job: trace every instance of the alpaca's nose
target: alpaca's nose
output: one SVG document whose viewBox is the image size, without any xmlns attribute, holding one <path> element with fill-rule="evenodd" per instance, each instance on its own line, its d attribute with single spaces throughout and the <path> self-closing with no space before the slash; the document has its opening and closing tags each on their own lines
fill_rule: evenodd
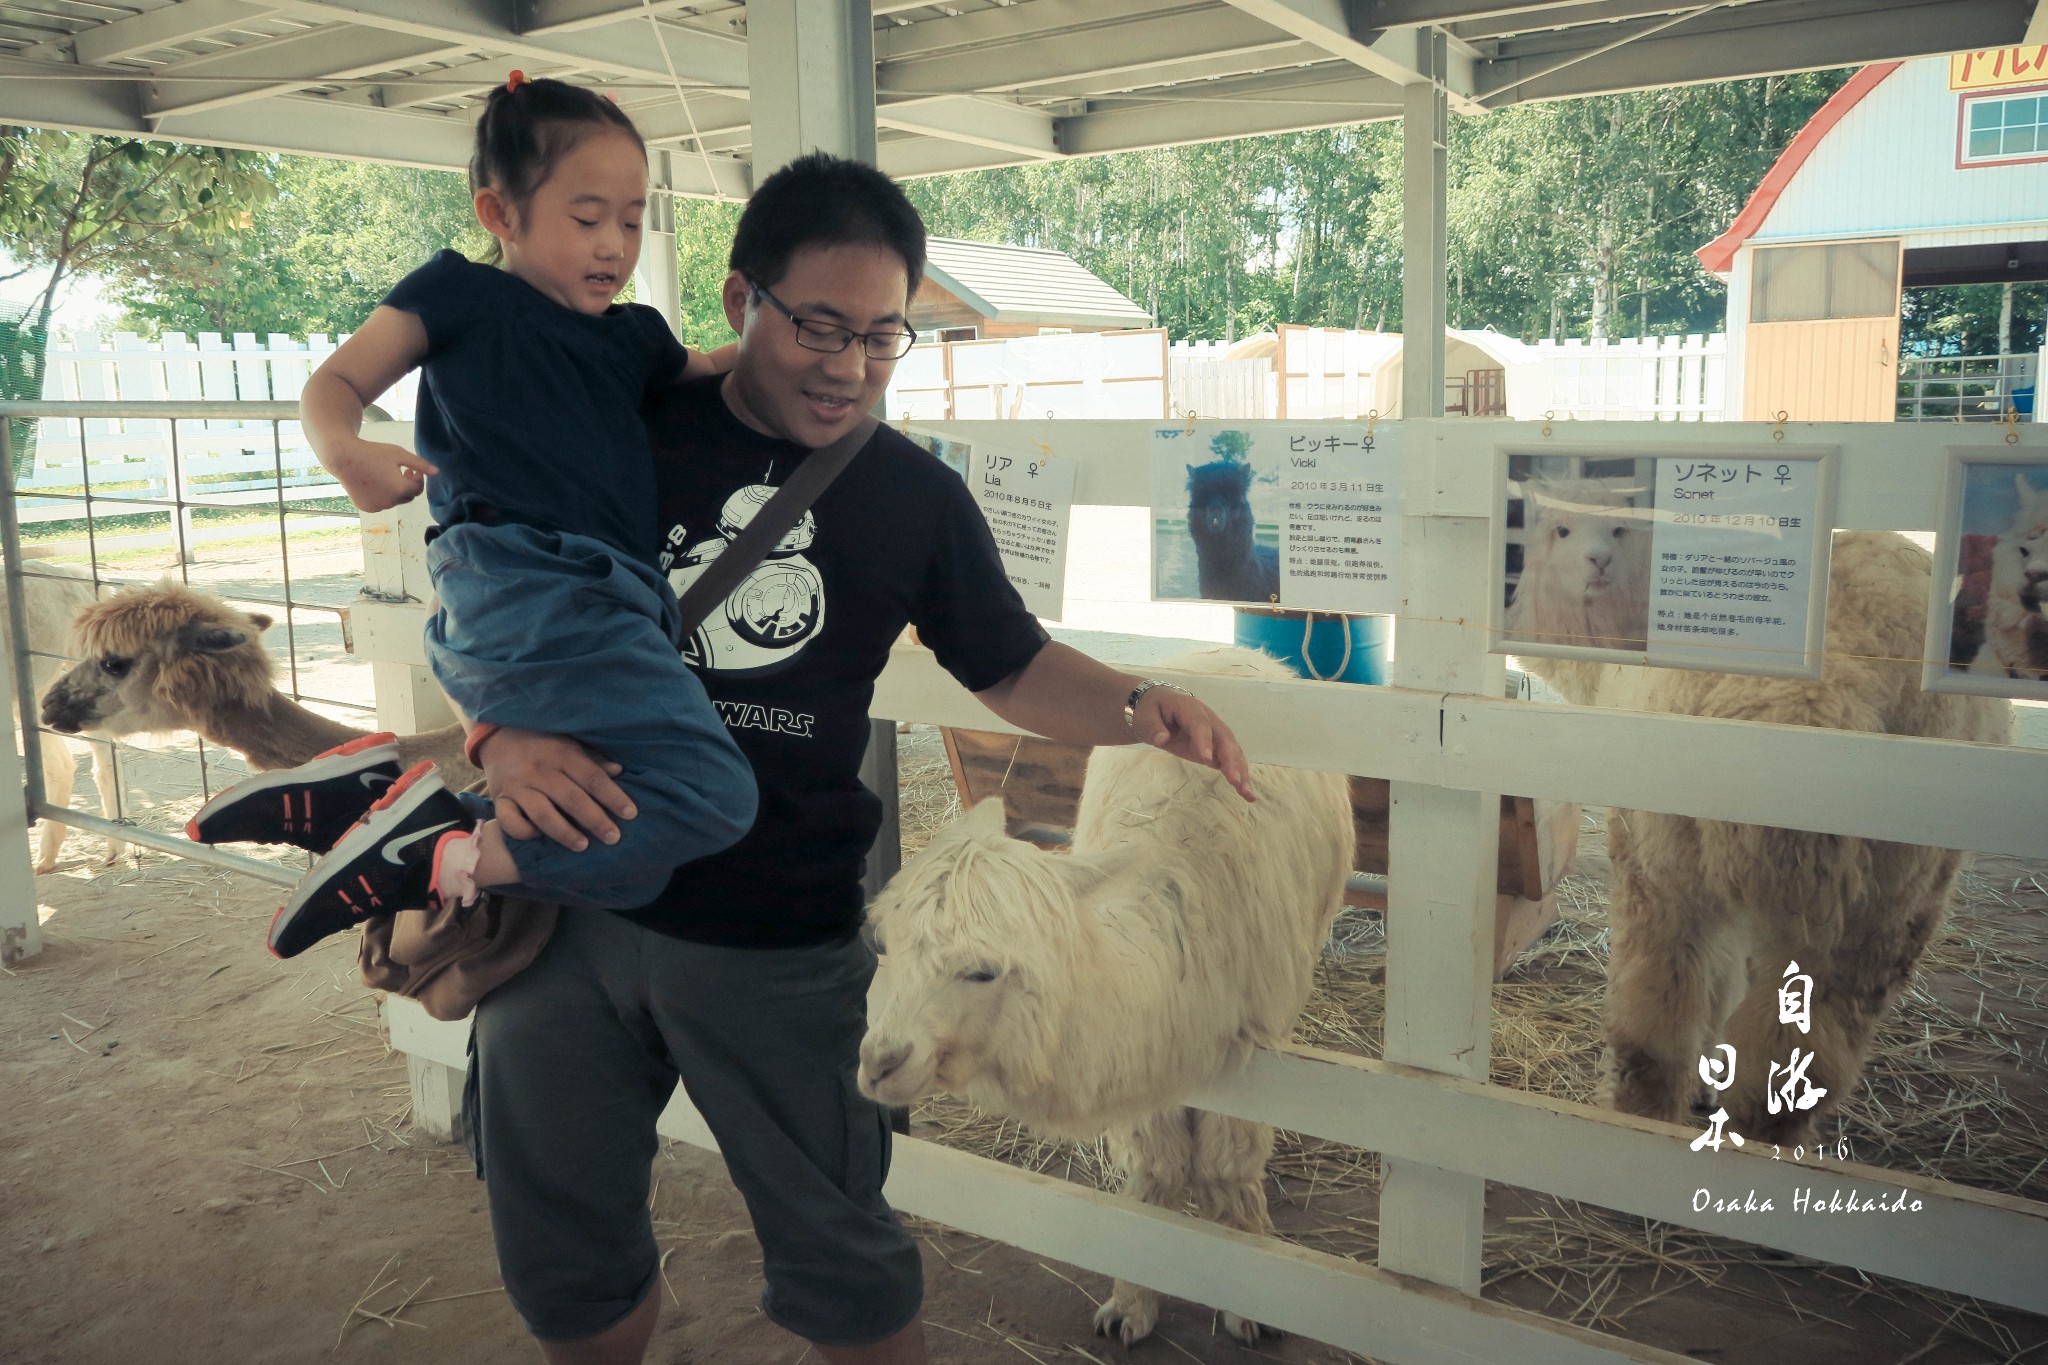
<svg viewBox="0 0 2048 1365">
<path fill-rule="evenodd" d="M 913 1049 L 908 1043 L 887 1047 L 864 1045 L 862 1049 L 862 1067 L 869 1085 L 879 1084 L 899 1070 L 909 1058 Z"/>
<path fill-rule="evenodd" d="M 1599 570 L 1604 571 L 1610 564 L 1612 557 L 1611 551 L 1588 552 L 1587 557 L 1594 567 Z"/>
</svg>

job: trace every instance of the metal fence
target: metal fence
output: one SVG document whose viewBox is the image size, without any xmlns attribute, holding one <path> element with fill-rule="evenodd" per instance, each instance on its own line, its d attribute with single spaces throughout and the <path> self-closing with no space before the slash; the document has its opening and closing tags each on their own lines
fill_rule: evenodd
<svg viewBox="0 0 2048 1365">
<path fill-rule="evenodd" d="M 1899 364 L 1896 421 L 2001 422 L 2008 407 L 2017 410 L 2022 421 L 2032 419 L 2041 361 L 2036 355 L 2008 353 L 1982 356 L 1934 357 L 1902 357 Z"/>
<path fill-rule="evenodd" d="M 94 815 L 48 802 L 35 681 L 38 660 L 70 662 L 65 643 L 30 638 L 27 598 L 41 580 L 87 581 L 95 598 L 124 585 L 169 579 L 272 614 L 277 622 L 266 644 L 280 665 L 280 691 L 293 700 L 347 721 L 374 714 L 369 667 L 347 656 L 347 609 L 361 582 L 358 515 L 330 480 L 308 481 L 307 466 L 317 468 L 298 428 L 296 402 L 84 400 L 0 402 L 0 416 L 44 421 L 32 477 L 17 483 L 6 423 L 0 421 L 0 473 L 8 479 L 0 503 L 0 535 L 12 639 L 12 681 L 21 705 L 21 738 L 30 815 L 288 885 L 298 876 L 290 867 L 215 850 L 141 822 L 139 806 L 203 800 L 248 771 L 240 756 L 198 739 L 161 749 L 81 735 L 63 737 L 101 746 L 115 778 L 115 808 Z M 206 478 L 223 431 L 234 451 L 231 478 Z"/>
</svg>

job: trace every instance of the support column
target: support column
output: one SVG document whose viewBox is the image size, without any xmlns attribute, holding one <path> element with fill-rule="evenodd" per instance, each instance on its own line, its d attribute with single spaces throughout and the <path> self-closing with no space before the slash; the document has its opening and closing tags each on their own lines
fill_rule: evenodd
<svg viewBox="0 0 2048 1365">
<path fill-rule="evenodd" d="M 1395 781 L 1391 790 L 1385 1059 L 1476 1080 L 1487 1077 L 1490 1058 L 1489 1024 L 1499 797 Z M 1394 676 L 1396 685 L 1449 694 L 1501 695 L 1505 663 L 1486 652 L 1484 636 L 1460 622 L 1478 619 L 1499 575 L 1490 571 L 1488 518 L 1436 516 L 1437 442 L 1420 433 L 1410 442 L 1406 474 L 1405 566 L 1407 612 L 1399 624 Z M 1446 249 L 1446 152 L 1445 37 L 1438 29 L 1419 32 L 1416 67 L 1432 79 L 1404 90 L 1404 185 L 1405 205 L 1403 417 L 1412 420 L 1443 416 Z M 1380 1266 L 1477 1295 L 1481 1287 L 1484 1179 L 1411 1160 L 1387 1158 L 1380 1207 Z"/>
<path fill-rule="evenodd" d="M 746 7 L 754 184 L 784 164 L 814 150 L 874 164 L 876 158 L 873 26 L 871 0 L 754 0 Z"/>
<path fill-rule="evenodd" d="M 658 310 L 673 333 L 679 329 L 680 311 L 679 273 L 673 196 L 668 192 L 673 186 L 670 152 L 655 151 L 650 154 L 648 202 L 642 225 L 643 233 L 642 250 L 634 275 L 636 300 Z"/>
<path fill-rule="evenodd" d="M 0 966 L 9 966 L 42 950 L 34 872 L 28 831 L 30 824 L 26 794 L 26 772 L 15 728 L 9 724 L 5 741 L 0 744 Z M 12 705 L 16 690 L 13 659 L 0 661 L 0 700 L 9 704 L 0 715 L 15 715 Z"/>
</svg>

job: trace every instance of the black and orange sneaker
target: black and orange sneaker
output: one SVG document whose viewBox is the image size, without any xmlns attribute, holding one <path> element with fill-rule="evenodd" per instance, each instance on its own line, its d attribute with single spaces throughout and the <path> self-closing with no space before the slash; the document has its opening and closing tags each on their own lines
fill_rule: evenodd
<svg viewBox="0 0 2048 1365">
<path fill-rule="evenodd" d="M 476 823 L 453 794 L 447 790 L 430 762 L 423 762 L 404 773 L 369 810 L 304 877 L 273 921 L 267 942 L 278 958 L 291 958 L 322 939 L 349 930 L 369 916 L 428 906 L 435 894 L 434 879 L 440 846 L 451 833 L 466 834 Z"/>
<path fill-rule="evenodd" d="M 295 767 L 256 774 L 211 798 L 185 827 L 189 839 L 208 844 L 243 842 L 287 844 L 318 853 L 327 851 L 400 777 L 402 766 L 395 736 L 387 732 L 359 737 Z"/>
</svg>

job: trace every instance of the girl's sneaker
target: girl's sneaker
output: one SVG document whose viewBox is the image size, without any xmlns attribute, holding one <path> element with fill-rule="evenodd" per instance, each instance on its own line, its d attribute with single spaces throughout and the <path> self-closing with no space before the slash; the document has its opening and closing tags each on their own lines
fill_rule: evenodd
<svg viewBox="0 0 2048 1365">
<path fill-rule="evenodd" d="M 452 837 L 465 837 L 476 823 L 443 784 L 430 761 L 408 769 L 305 877 L 273 921 L 268 938 L 270 950 L 279 958 L 293 957 L 323 938 L 351 929 L 369 916 L 428 906 L 438 900 L 436 877 L 440 849 Z"/>
<path fill-rule="evenodd" d="M 287 844 L 318 853 L 327 851 L 400 778 L 402 766 L 394 734 L 384 733 L 361 736 L 295 767 L 257 774 L 214 796 L 185 827 L 188 838 L 201 843 L 249 842 Z"/>
</svg>

